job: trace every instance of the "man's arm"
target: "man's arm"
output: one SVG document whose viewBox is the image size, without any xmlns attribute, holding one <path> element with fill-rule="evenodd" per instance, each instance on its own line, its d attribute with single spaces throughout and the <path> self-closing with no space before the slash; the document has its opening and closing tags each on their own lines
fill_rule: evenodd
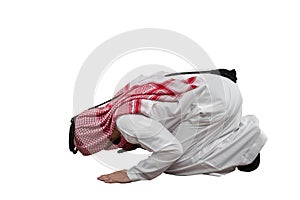
<svg viewBox="0 0 300 200">
<path fill-rule="evenodd" d="M 183 149 L 182 146 L 176 138 L 160 123 L 156 121 L 142 115 L 132 114 L 126 114 L 128 115 L 123 115 L 117 118 L 117 126 L 119 130 L 128 142 L 135 144 L 140 144 L 144 148 L 154 153 L 146 159 L 141 161 L 135 166 L 131 168 L 127 171 L 128 178 L 132 181 L 143 180 L 148 179 L 152 179 L 158 176 L 171 166 L 183 153 Z"/>
</svg>

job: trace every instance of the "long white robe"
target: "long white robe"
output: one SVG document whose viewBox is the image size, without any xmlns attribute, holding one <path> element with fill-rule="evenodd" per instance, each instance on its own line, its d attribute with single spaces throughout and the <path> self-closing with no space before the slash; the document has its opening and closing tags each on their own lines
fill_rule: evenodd
<svg viewBox="0 0 300 200">
<path fill-rule="evenodd" d="M 143 101 L 151 111 L 142 111 L 144 115 L 133 114 L 129 114 L 118 117 L 116 123 L 119 130 L 128 142 L 140 145 L 147 150 L 153 153 L 147 159 L 143 160 L 127 171 L 127 175 L 132 181 L 148 179 L 152 179 L 164 172 L 177 175 L 207 174 L 216 175 L 225 174 L 234 170 L 236 166 L 249 164 L 253 161 L 264 145 L 267 139 L 258 126 L 258 120 L 254 115 L 242 117 L 242 98 L 237 85 L 228 79 L 217 75 L 207 74 L 198 75 L 203 79 L 203 83 L 197 88 L 184 94 L 178 102 L 160 102 L 148 100 Z M 192 75 L 185 75 L 180 78 L 186 78 Z"/>
</svg>

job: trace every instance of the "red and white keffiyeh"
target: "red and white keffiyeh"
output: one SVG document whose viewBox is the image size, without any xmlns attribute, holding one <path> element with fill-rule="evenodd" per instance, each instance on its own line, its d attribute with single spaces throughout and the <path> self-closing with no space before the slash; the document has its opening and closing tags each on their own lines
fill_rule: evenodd
<svg viewBox="0 0 300 200">
<path fill-rule="evenodd" d="M 140 112 L 148 107 L 143 105 L 143 100 L 148 100 L 168 102 L 172 102 L 176 101 L 185 93 L 198 87 L 201 81 L 197 76 L 184 79 L 177 79 L 166 77 L 160 74 L 156 74 L 148 77 L 140 76 L 129 83 L 115 94 L 115 96 L 121 95 L 120 96 L 103 106 L 88 110 L 85 111 L 78 115 L 76 119 L 74 137 L 74 142 L 77 149 L 84 155 L 90 155 L 98 152 L 104 149 L 107 150 L 119 148 L 122 148 L 126 150 L 131 148 L 133 145 L 127 142 L 121 134 L 121 141 L 117 145 L 111 144 L 109 138 L 112 134 L 115 127 L 117 117 L 126 114 L 144 114 Z M 107 147 L 109 143 L 112 145 Z"/>
</svg>

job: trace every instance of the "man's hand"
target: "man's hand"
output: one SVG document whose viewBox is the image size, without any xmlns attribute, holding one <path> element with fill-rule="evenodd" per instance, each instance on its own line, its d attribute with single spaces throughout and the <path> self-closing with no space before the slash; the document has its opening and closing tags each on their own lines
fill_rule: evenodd
<svg viewBox="0 0 300 200">
<path fill-rule="evenodd" d="M 104 183 L 127 183 L 131 182 L 131 181 L 127 175 L 127 170 L 120 170 L 122 171 L 117 171 L 110 174 L 102 175 L 96 179 L 106 182 Z"/>
</svg>

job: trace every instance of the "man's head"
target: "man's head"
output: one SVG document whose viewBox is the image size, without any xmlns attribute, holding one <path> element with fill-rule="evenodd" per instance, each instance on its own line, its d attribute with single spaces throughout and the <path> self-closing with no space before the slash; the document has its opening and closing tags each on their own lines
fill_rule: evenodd
<svg viewBox="0 0 300 200">
<path fill-rule="evenodd" d="M 111 142 L 116 145 L 121 141 L 121 134 L 118 129 L 116 125 L 115 127 L 112 134 L 109 139 L 110 139 Z"/>
</svg>

